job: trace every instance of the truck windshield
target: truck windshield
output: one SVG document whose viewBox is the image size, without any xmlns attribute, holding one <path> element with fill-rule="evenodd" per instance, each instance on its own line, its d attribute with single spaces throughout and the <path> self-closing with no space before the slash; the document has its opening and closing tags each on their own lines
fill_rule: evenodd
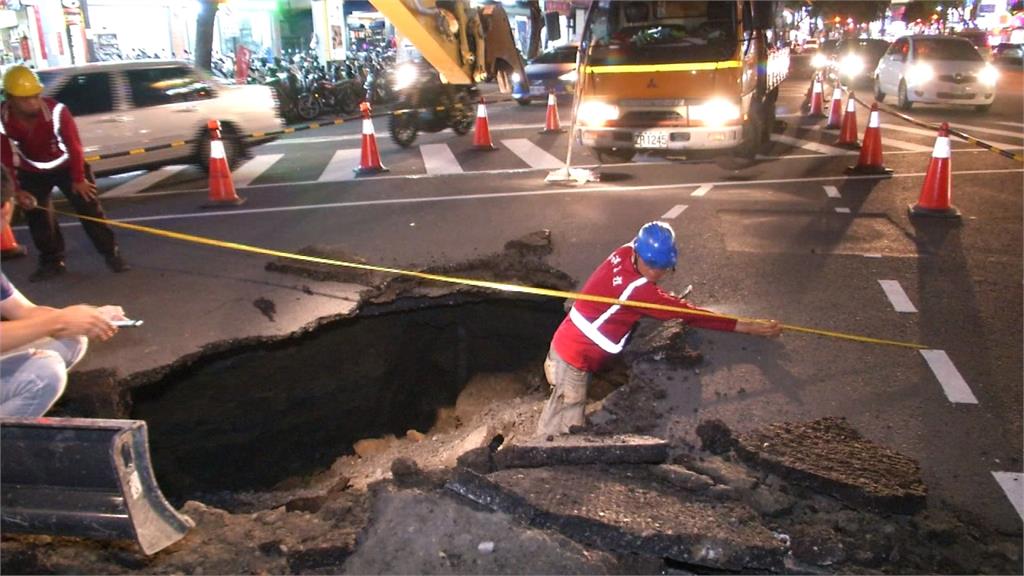
<svg viewBox="0 0 1024 576">
<path fill-rule="evenodd" d="M 590 65 L 643 64 L 663 64 L 681 62 L 707 62 L 731 59 L 737 51 L 737 7 L 735 2 L 716 1 L 696 2 L 600 0 L 592 4 L 589 22 Z"/>
</svg>

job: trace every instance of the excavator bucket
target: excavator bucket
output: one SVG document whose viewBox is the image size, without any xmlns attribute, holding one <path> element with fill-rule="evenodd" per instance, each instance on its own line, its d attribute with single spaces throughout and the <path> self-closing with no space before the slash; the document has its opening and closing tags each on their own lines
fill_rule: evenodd
<svg viewBox="0 0 1024 576">
<path fill-rule="evenodd" d="M 145 554 L 151 555 L 181 539 L 195 523 L 172 508 L 159 489 L 150 464 L 146 423 L 142 421 L 68 418 L 1 418 L 0 423 L 0 528 L 5 533 L 41 534 L 115 540 L 136 540 Z"/>
</svg>

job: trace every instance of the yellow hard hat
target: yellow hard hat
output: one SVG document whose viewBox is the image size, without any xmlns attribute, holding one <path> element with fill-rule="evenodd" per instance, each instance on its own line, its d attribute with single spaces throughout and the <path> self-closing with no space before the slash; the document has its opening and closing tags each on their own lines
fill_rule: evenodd
<svg viewBox="0 0 1024 576">
<path fill-rule="evenodd" d="M 34 96 L 40 94 L 44 88 L 35 72 L 27 67 L 22 65 L 17 65 L 10 68 L 5 74 L 3 80 L 3 88 L 7 95 L 18 97 L 25 97 Z"/>
</svg>

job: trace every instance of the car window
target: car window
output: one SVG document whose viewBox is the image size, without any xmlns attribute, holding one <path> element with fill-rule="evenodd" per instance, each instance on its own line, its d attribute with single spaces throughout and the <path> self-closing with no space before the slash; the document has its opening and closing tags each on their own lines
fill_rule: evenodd
<svg viewBox="0 0 1024 576">
<path fill-rule="evenodd" d="M 146 107 L 208 99 L 212 97 L 212 90 L 209 84 L 192 70 L 186 67 L 167 67 L 126 70 L 134 104 L 138 107 Z"/>
<path fill-rule="evenodd" d="M 979 53 L 969 41 L 956 39 L 933 39 L 928 38 L 916 40 L 914 46 L 914 59 L 933 60 L 978 61 L 984 60 Z"/>
<path fill-rule="evenodd" d="M 65 104 L 74 116 L 111 112 L 114 107 L 109 73 L 103 73 L 89 73 L 72 76 L 54 96 L 56 100 Z"/>
</svg>

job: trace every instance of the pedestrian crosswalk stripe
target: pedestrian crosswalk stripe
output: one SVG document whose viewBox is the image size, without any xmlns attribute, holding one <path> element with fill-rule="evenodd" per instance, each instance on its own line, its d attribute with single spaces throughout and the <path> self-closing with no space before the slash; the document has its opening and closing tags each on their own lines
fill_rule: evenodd
<svg viewBox="0 0 1024 576">
<path fill-rule="evenodd" d="M 162 181 L 172 176 L 178 172 L 188 167 L 188 165 L 170 165 L 149 172 L 131 180 L 108 191 L 103 194 L 103 198 L 112 198 L 129 196 L 141 191 Z"/>
<path fill-rule="evenodd" d="M 945 352 L 941 350 L 920 350 L 920 352 L 939 381 L 948 400 L 953 403 L 977 404 L 978 402 L 968 385 Z"/>
<path fill-rule="evenodd" d="M 881 140 L 884 148 L 898 148 L 914 152 L 931 152 L 933 148 L 906 141 L 883 137 Z"/>
<path fill-rule="evenodd" d="M 916 313 L 917 310 L 897 280 L 878 280 L 879 283 L 896 312 L 901 313 Z"/>
<path fill-rule="evenodd" d="M 361 150 L 357 148 L 351 149 L 344 149 L 336 151 L 320 176 L 316 181 L 320 182 L 343 181 L 355 179 L 354 169 L 358 166 Z"/>
<path fill-rule="evenodd" d="M 265 155 L 257 155 L 237 168 L 232 174 L 232 180 L 236 187 L 242 187 L 247 186 L 272 166 L 279 160 L 284 157 L 284 154 L 269 154 Z"/>
<path fill-rule="evenodd" d="M 521 159 L 533 168 L 544 169 L 556 169 L 564 166 L 564 162 L 555 157 L 529 140 L 524 138 L 519 139 L 513 139 L 501 140 L 501 143 L 507 147 Z"/>
<path fill-rule="evenodd" d="M 421 145 L 420 150 L 426 171 L 430 175 L 462 173 L 463 170 L 448 145 L 443 143 Z"/>
<path fill-rule="evenodd" d="M 679 216 L 689 206 L 680 204 L 673 207 L 667 212 L 660 217 L 663 219 L 673 219 Z"/>
<path fill-rule="evenodd" d="M 1024 520 L 1024 474 L 1011 472 L 997 472 L 993 471 L 992 474 L 1008 498 L 1020 517 Z"/>
<path fill-rule="evenodd" d="M 696 197 L 702 197 L 706 195 L 714 186 L 710 184 L 702 184 L 696 189 L 691 193 L 691 196 Z"/>
<path fill-rule="evenodd" d="M 951 128 L 970 134 L 973 132 L 978 132 L 995 134 L 1001 136 L 1007 136 L 1013 138 L 1020 138 L 1024 136 L 1019 130 L 1015 132 L 975 125 L 969 126 L 955 126 L 951 125 Z"/>
<path fill-rule="evenodd" d="M 826 145 L 815 142 L 778 134 L 772 134 L 771 140 L 792 146 L 802 148 L 829 155 L 843 155 L 850 154 L 851 152 L 841 148 Z"/>
<path fill-rule="evenodd" d="M 929 137 L 933 139 L 937 137 L 937 132 L 928 130 L 895 125 L 891 126 L 885 126 L 883 130 L 891 130 L 919 135 Z M 986 139 L 987 143 L 999 148 L 1006 149 L 1019 149 L 1023 146 L 1019 144 L 1012 144 L 997 142 Z"/>
</svg>

